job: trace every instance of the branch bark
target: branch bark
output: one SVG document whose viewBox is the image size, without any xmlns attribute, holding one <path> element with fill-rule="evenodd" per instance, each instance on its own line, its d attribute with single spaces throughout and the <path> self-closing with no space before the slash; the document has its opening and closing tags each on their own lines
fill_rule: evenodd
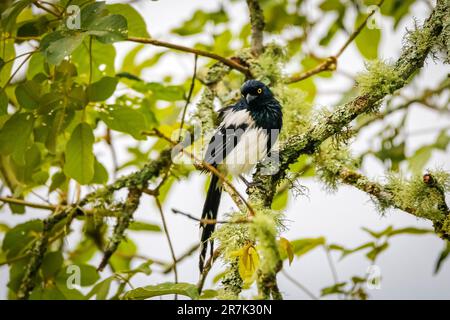
<svg viewBox="0 0 450 320">
<path fill-rule="evenodd" d="M 336 107 L 333 112 L 324 117 L 303 134 L 290 137 L 283 145 L 280 152 L 280 164 L 279 171 L 273 175 L 265 175 L 261 174 L 262 164 L 258 165 L 257 170 L 253 177 L 254 185 L 247 189 L 251 202 L 261 203 L 267 207 L 271 205 L 278 183 L 286 177 L 286 173 L 290 165 L 296 162 L 300 155 L 314 153 L 323 141 L 338 133 L 347 126 L 359 115 L 370 111 L 386 96 L 403 87 L 414 73 L 423 66 L 425 60 L 443 29 L 446 17 L 450 14 L 449 6 L 445 0 L 439 0 L 436 7 L 421 29 L 415 32 L 420 32 L 420 37 L 414 38 L 421 43 L 413 43 L 404 47 L 399 58 L 392 68 L 396 75 L 395 79 L 377 79 L 387 90 L 380 90 L 376 86 L 368 93 L 362 94 L 346 104 Z M 387 85 L 384 81 L 388 81 Z"/>
<path fill-rule="evenodd" d="M 263 40 L 263 32 L 265 25 L 263 12 L 259 3 L 258 0 L 246 0 L 249 11 L 251 28 L 251 46 L 252 54 L 257 57 L 264 52 Z"/>
<path fill-rule="evenodd" d="M 242 73 L 248 77 L 252 77 L 250 70 L 246 67 L 231 59 L 226 58 L 217 54 L 203 50 L 197 49 L 192 48 L 155 39 L 149 38 L 133 37 L 129 37 L 128 41 L 139 43 L 150 44 L 156 46 L 164 47 L 193 54 L 210 58 L 221 62 L 225 65 Z"/>
</svg>

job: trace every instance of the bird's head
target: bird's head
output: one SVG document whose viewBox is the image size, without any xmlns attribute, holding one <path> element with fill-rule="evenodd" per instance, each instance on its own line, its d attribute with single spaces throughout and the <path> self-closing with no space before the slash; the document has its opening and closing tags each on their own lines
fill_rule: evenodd
<svg viewBox="0 0 450 320">
<path fill-rule="evenodd" d="M 255 80 L 248 80 L 242 85 L 241 89 L 241 93 L 243 97 L 246 101 L 249 106 L 256 106 L 262 104 L 266 101 L 268 101 L 273 98 L 273 95 L 269 88 L 263 83 L 259 81 Z"/>
</svg>

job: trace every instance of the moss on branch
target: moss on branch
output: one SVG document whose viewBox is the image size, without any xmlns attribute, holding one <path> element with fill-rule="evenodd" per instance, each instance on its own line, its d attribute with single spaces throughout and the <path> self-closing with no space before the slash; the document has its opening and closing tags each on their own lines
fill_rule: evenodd
<svg viewBox="0 0 450 320">
<path fill-rule="evenodd" d="M 372 111 L 386 95 L 390 94 L 404 86 L 415 72 L 422 67 L 426 58 L 437 43 L 443 29 L 447 28 L 450 12 L 448 1 L 439 0 L 434 10 L 423 26 L 414 32 L 415 36 L 409 37 L 409 41 L 405 45 L 398 60 L 390 66 L 378 64 L 374 66 L 388 72 L 383 74 L 378 68 L 374 75 L 369 71 L 362 79 L 363 86 L 361 94 L 350 102 L 335 108 L 333 112 L 326 114 L 313 123 L 307 131 L 301 134 L 291 136 L 282 144 L 280 155 L 280 169 L 275 175 L 262 175 L 262 164 L 258 165 L 257 170 L 253 177 L 254 185 L 246 190 L 252 202 L 262 203 L 270 208 L 278 184 L 285 177 L 290 165 L 296 162 L 300 154 L 313 154 L 325 140 L 340 132 L 346 127 L 359 115 Z"/>
</svg>

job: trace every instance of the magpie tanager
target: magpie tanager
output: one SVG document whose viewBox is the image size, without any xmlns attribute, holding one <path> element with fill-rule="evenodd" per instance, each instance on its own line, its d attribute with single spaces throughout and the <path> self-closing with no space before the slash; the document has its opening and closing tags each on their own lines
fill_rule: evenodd
<svg viewBox="0 0 450 320">
<path fill-rule="evenodd" d="M 241 90 L 242 97 L 236 104 L 219 110 L 219 118 L 221 122 L 211 139 L 207 148 L 204 160 L 216 168 L 222 173 L 237 176 L 250 172 L 257 162 L 268 156 L 277 138 L 282 125 L 282 116 L 281 105 L 274 97 L 270 89 L 260 81 L 254 80 L 248 80 L 242 85 Z M 212 175 L 202 213 L 202 219 L 216 219 L 221 198 L 222 186 L 217 175 Z M 214 230 L 215 224 L 201 224 L 201 249 L 199 265 L 201 273 L 203 269 L 209 240 L 211 256 L 213 251 L 213 241 L 209 239 Z"/>
</svg>

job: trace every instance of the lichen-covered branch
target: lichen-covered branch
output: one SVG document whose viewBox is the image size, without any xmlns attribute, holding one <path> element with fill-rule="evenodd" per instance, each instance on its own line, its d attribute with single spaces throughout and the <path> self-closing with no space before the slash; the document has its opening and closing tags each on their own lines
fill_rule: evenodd
<svg viewBox="0 0 450 320">
<path fill-rule="evenodd" d="M 415 72 L 422 67 L 426 58 L 435 45 L 438 38 L 448 20 L 447 18 L 450 13 L 448 2 L 444 0 L 439 0 L 433 12 L 421 28 L 410 34 L 409 41 L 404 47 L 398 61 L 392 65 L 377 63 L 370 65 L 367 74 L 360 78 L 360 84 L 361 94 L 351 101 L 341 106 L 336 107 L 333 111 L 324 115 L 304 133 L 290 137 L 283 143 L 280 153 L 280 169 L 275 175 L 265 175 L 261 173 L 262 165 L 259 165 L 253 177 L 254 185 L 247 190 L 251 202 L 259 203 L 267 207 L 271 205 L 278 183 L 285 178 L 287 170 L 291 164 L 295 163 L 299 156 L 303 154 L 311 154 L 315 152 L 322 142 L 338 133 L 347 126 L 359 115 L 372 111 L 377 108 L 383 98 L 404 86 Z"/>
<path fill-rule="evenodd" d="M 139 206 L 140 198 L 142 194 L 142 188 L 131 187 L 126 200 L 121 211 L 121 214 L 118 216 L 116 224 L 114 228 L 113 233 L 106 248 L 104 252 L 103 257 L 98 267 L 99 272 L 100 270 L 101 272 L 108 263 L 110 258 L 117 249 L 124 237 L 125 233 L 131 222 L 134 213 Z"/>
<path fill-rule="evenodd" d="M 386 185 L 371 181 L 363 175 L 355 171 L 345 167 L 340 167 L 337 173 L 340 180 L 346 184 L 351 185 L 368 194 L 374 199 L 378 207 L 382 210 L 389 208 L 396 208 L 411 214 L 417 217 L 429 219 L 434 223 L 436 233 L 444 239 L 450 239 L 450 229 L 444 227 L 448 222 L 450 212 L 445 200 L 444 186 L 449 184 L 449 177 L 443 173 L 427 173 L 422 178 L 417 176 L 409 180 L 403 180 L 397 177 L 391 177 Z"/>
<path fill-rule="evenodd" d="M 253 55 L 257 57 L 264 51 L 263 40 L 263 32 L 265 25 L 263 12 L 260 5 L 258 0 L 246 0 L 249 11 L 250 16 L 251 32 L 251 48 Z"/>
<path fill-rule="evenodd" d="M 35 286 L 35 277 L 41 265 L 48 246 L 49 240 L 54 227 L 61 221 L 66 218 L 74 216 L 78 208 L 68 208 L 52 215 L 43 221 L 43 230 L 41 235 L 36 240 L 29 253 L 29 260 L 26 267 L 25 272 L 20 284 L 19 290 L 17 294 L 17 298 L 23 300 L 28 298 Z"/>
</svg>

